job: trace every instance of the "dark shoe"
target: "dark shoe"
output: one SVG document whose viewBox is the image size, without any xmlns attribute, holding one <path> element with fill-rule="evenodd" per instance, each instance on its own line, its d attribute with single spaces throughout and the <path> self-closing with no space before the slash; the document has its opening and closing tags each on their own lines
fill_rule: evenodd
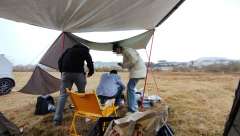
<svg viewBox="0 0 240 136">
<path fill-rule="evenodd" d="M 55 126 L 60 126 L 61 124 L 61 122 L 59 121 L 54 121 L 53 124 Z"/>
</svg>

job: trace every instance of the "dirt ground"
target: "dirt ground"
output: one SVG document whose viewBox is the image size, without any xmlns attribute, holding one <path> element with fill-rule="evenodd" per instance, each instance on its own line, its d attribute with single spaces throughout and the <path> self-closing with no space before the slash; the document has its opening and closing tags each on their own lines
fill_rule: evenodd
<svg viewBox="0 0 240 136">
<path fill-rule="evenodd" d="M 204 73 L 190 72 L 186 73 L 180 72 L 153 72 L 153 74 L 149 74 L 149 79 L 147 83 L 146 95 L 156 94 L 161 96 L 167 103 L 169 107 L 169 114 L 168 121 L 175 131 L 176 136 L 211 136 L 222 135 L 226 119 L 231 107 L 234 95 L 234 91 L 237 85 L 240 75 L 238 74 L 210 73 Z M 19 126 L 24 125 L 24 123 L 29 122 L 34 124 L 36 118 L 30 118 L 35 107 L 33 106 L 29 107 L 28 105 L 34 105 L 38 96 L 23 94 L 16 91 L 24 86 L 31 75 L 31 72 L 15 72 L 16 86 L 10 94 L 4 96 L 0 96 L 0 111 L 4 113 L 7 117 Z M 94 77 L 88 78 L 87 90 L 95 90 L 99 81 L 101 73 L 95 73 Z M 127 83 L 128 75 L 127 73 L 120 73 L 125 83 Z M 141 81 L 138 85 L 138 89 L 143 88 L 145 82 Z M 57 77 L 59 77 L 59 73 L 51 73 Z M 25 107 L 26 112 L 18 112 Z M 57 92 L 52 95 L 57 97 L 59 93 Z M 37 119 L 41 120 L 41 116 Z"/>
</svg>

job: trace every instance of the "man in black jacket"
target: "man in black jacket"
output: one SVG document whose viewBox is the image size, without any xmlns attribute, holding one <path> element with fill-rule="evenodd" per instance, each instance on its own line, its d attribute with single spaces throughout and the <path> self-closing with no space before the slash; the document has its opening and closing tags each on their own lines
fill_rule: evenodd
<svg viewBox="0 0 240 136">
<path fill-rule="evenodd" d="M 85 46 L 81 44 L 77 44 L 70 48 L 68 49 L 63 53 L 58 62 L 59 71 L 61 72 L 61 79 L 60 96 L 58 102 L 58 103 L 54 117 L 54 125 L 60 125 L 62 121 L 63 116 L 63 112 L 67 97 L 68 96 L 65 90 L 67 88 L 71 89 L 74 82 L 76 84 L 79 93 L 83 93 L 85 92 L 86 80 L 86 74 L 84 68 L 84 63 L 86 60 L 89 73 L 88 71 L 87 77 L 88 77 L 92 76 L 94 72 L 94 68 L 92 60 L 88 47 Z"/>
</svg>

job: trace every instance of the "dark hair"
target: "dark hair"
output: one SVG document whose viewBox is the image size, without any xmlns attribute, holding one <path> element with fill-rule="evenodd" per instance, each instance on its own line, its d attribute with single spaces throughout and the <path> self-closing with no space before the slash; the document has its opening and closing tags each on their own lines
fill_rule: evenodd
<svg viewBox="0 0 240 136">
<path fill-rule="evenodd" d="M 86 49 L 84 50 L 89 51 L 89 47 L 88 47 L 85 45 L 81 43 L 76 43 L 78 44 L 73 44 L 75 45 L 71 48 L 77 48 Z"/>
<path fill-rule="evenodd" d="M 115 52 L 116 52 L 117 48 L 121 48 L 122 50 L 122 47 L 118 44 L 120 43 L 116 42 L 114 44 L 113 42 L 112 51 Z"/>
<path fill-rule="evenodd" d="M 78 48 L 84 45 L 78 43 L 76 44 L 71 48 Z"/>
<path fill-rule="evenodd" d="M 117 70 L 112 70 L 111 69 L 110 74 L 117 74 L 118 73 Z"/>
<path fill-rule="evenodd" d="M 73 45 L 73 49 L 75 47 L 79 47 L 90 48 L 85 44 L 81 43 L 77 43 Z"/>
</svg>

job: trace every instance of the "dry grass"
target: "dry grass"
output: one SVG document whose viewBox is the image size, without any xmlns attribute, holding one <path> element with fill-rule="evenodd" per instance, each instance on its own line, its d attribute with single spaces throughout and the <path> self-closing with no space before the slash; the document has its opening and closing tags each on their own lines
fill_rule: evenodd
<svg viewBox="0 0 240 136">
<path fill-rule="evenodd" d="M 170 114 L 168 120 L 170 124 L 174 129 L 177 136 L 213 136 L 222 135 L 225 121 L 231 107 L 235 89 L 240 76 L 238 74 L 198 73 L 183 73 L 163 72 L 153 74 L 156 79 L 159 88 L 158 92 L 150 74 L 147 86 L 148 91 L 146 93 L 159 95 L 168 103 L 170 110 Z M 5 96 L 1 96 L 0 102 L 1 104 L 0 111 L 5 113 L 7 117 L 14 121 L 19 126 L 24 124 L 30 126 L 39 122 L 39 120 L 47 120 L 40 116 L 33 116 L 34 105 L 37 96 L 22 94 L 14 91 L 10 94 Z M 17 85 L 14 90 L 20 89 L 30 77 L 31 73 L 25 73 L 18 72 L 13 74 L 15 74 Z M 101 73 L 96 73 L 94 76 L 88 79 L 87 90 L 92 90 L 96 88 Z M 126 84 L 128 76 L 127 73 L 120 73 Z M 142 80 L 137 88 L 142 88 L 144 83 Z M 50 122 L 52 115 L 48 115 L 46 119 Z M 58 92 L 53 95 L 58 97 Z M 56 76 L 60 75 L 56 73 L 52 73 Z M 55 129 L 53 130 L 60 131 L 60 128 Z M 23 108 L 26 112 L 22 112 Z"/>
</svg>

